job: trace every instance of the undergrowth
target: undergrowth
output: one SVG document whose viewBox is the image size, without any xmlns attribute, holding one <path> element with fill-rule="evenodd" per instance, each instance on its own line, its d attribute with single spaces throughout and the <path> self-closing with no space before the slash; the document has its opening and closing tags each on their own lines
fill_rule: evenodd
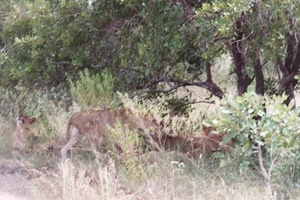
<svg viewBox="0 0 300 200">
<path fill-rule="evenodd" d="M 27 176 L 23 181 L 12 186 L 16 188 L 10 192 L 17 194 L 20 187 L 34 181 L 40 183 L 34 186 L 34 191 L 28 192 L 22 197 L 30 199 L 72 199 L 188 199 L 225 199 L 270 199 L 265 187 L 263 177 L 254 168 L 241 172 L 238 168 L 234 168 L 234 161 L 229 155 L 223 158 L 232 165 L 220 167 L 221 160 L 212 157 L 208 158 L 201 157 L 195 160 L 182 161 L 163 153 L 157 153 L 157 158 L 152 162 L 143 161 L 128 155 L 125 159 L 120 162 L 112 157 L 109 151 L 100 153 L 104 157 L 100 161 L 88 148 L 88 141 L 83 139 L 69 155 L 70 159 L 65 162 L 61 162 L 60 151 L 65 134 L 67 121 L 74 112 L 80 111 L 81 107 L 74 103 L 66 109 L 39 94 L 39 99 L 35 101 L 35 109 L 28 108 L 22 111 L 38 118 L 38 122 L 31 127 L 31 133 L 38 137 L 33 149 L 27 149 L 23 151 L 16 151 L 11 148 L 12 141 L 11 137 L 15 127 L 14 120 L 18 113 L 12 109 L 5 115 L 0 115 L 0 124 L 2 128 L 0 135 L 0 162 L 4 163 L 0 168 L 0 176 L 6 176 L 10 168 L 17 169 L 5 164 L 7 160 L 18 165 L 22 175 Z M 202 117 L 197 110 L 193 110 L 189 117 L 182 116 L 177 118 L 171 123 L 169 128 L 175 133 L 200 135 L 201 121 Z M 150 111 L 160 120 L 160 110 L 157 102 L 151 105 L 151 101 L 145 101 L 143 105 L 134 100 L 130 100 L 124 95 L 124 106 L 138 113 L 146 113 Z M 277 193 L 277 199 L 295 199 L 300 195 L 296 187 L 288 187 L 283 184 L 274 184 L 273 188 Z M 140 145 L 139 137 L 126 132 L 117 127 L 112 131 L 114 136 L 120 139 L 125 133 L 126 137 L 120 144 L 125 145 L 131 142 L 136 146 Z M 181 121 L 176 127 L 176 121 Z M 27 102 L 31 101 L 31 96 Z M 0 192 L 2 187 L 0 182 Z"/>
</svg>

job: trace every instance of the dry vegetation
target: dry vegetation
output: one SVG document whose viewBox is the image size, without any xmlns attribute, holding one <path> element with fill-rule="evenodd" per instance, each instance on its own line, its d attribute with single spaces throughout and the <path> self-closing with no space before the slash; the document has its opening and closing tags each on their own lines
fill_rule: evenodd
<svg viewBox="0 0 300 200">
<path fill-rule="evenodd" d="M 77 108 L 71 109 L 69 113 L 54 109 L 48 107 L 37 123 L 32 126 L 32 133 L 40 138 L 32 150 L 17 151 L 12 149 L 11 135 L 15 127 L 13 120 L 1 119 L 2 130 L 0 136 L 0 195 L 0 199 L 5 197 L 20 199 L 185 199 L 189 196 L 189 199 L 268 199 L 268 195 L 264 187 L 262 180 L 259 175 L 242 175 L 237 172 L 228 173 L 227 169 L 219 168 L 219 161 L 211 158 L 201 158 L 192 161 L 188 160 L 182 162 L 175 157 L 167 154 L 161 154 L 149 164 L 129 158 L 123 162 L 121 167 L 117 169 L 112 158 L 107 159 L 106 164 L 96 160 L 94 156 L 90 151 L 82 149 L 83 143 L 77 145 L 78 150 L 73 150 L 72 159 L 64 163 L 60 162 L 59 143 L 60 138 L 64 137 L 65 129 L 65 124 L 68 118 Z M 177 124 L 176 130 L 185 130 L 184 134 L 190 134 L 192 129 L 201 124 L 197 109 L 186 124 Z M 177 118 L 178 122 L 184 120 Z M 193 134 L 202 134 L 198 132 Z"/>
</svg>

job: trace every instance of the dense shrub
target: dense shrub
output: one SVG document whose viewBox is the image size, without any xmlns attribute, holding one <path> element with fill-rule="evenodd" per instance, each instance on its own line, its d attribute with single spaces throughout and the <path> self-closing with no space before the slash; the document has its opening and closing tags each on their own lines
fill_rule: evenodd
<svg viewBox="0 0 300 200">
<path fill-rule="evenodd" d="M 293 110 L 293 102 L 287 106 L 281 102 L 286 101 L 287 96 L 272 96 L 270 97 L 257 95 L 253 91 L 240 96 L 230 95 L 220 101 L 220 107 L 206 124 L 218 127 L 219 131 L 225 131 L 229 134 L 224 138 L 223 144 L 231 138 L 235 143 L 235 148 L 233 151 L 233 157 L 231 161 L 228 165 L 237 166 L 242 170 L 249 169 L 249 166 L 257 166 L 260 171 L 265 171 L 269 173 L 270 179 L 272 174 L 275 181 L 280 183 L 297 182 L 300 180 L 300 175 L 297 171 L 298 169 L 297 164 L 300 160 L 299 150 L 300 138 L 299 132 L 300 126 L 299 109 Z M 260 163 L 259 156 L 263 156 L 264 162 Z M 258 164 L 263 164 L 263 166 L 258 166 Z M 281 179 L 284 175 L 285 179 Z M 261 146 L 262 151 L 259 150 Z"/>
</svg>

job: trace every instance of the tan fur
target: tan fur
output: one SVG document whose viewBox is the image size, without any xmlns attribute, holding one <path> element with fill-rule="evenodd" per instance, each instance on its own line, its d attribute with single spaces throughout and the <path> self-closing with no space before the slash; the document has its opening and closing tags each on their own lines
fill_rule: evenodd
<svg viewBox="0 0 300 200">
<path fill-rule="evenodd" d="M 177 135 L 173 136 L 169 135 L 166 134 L 161 137 L 160 142 L 161 144 L 167 151 L 172 150 L 172 151 L 177 150 L 186 154 L 190 156 L 191 157 L 197 157 L 200 155 L 210 155 L 215 152 L 223 152 L 223 153 L 230 150 L 232 146 L 232 145 L 231 141 L 224 145 L 219 145 L 222 141 L 225 134 L 226 133 L 214 133 L 216 132 L 216 128 L 212 127 L 203 127 L 202 130 L 203 134 L 200 136 L 191 136 Z"/>
<path fill-rule="evenodd" d="M 232 148 L 232 142 L 230 141 L 224 145 L 220 145 L 224 137 L 225 133 L 216 133 L 216 128 L 212 127 L 202 127 L 202 135 L 200 136 L 173 135 L 163 134 L 159 140 L 154 140 L 158 143 L 166 150 L 166 152 L 152 151 L 139 156 L 136 159 L 137 161 L 148 164 L 153 164 L 153 163 L 165 161 L 166 159 L 170 159 L 176 161 L 191 161 L 190 158 L 196 158 L 202 155 L 207 156 L 211 155 L 216 152 L 220 152 L 224 153 L 228 151 Z"/>
<path fill-rule="evenodd" d="M 194 137 L 193 142 L 193 149 L 192 153 L 190 152 L 193 156 L 198 156 L 202 154 L 208 155 L 212 154 L 216 152 L 220 152 L 224 153 L 230 151 L 231 147 L 232 149 L 232 144 L 231 140 L 225 144 L 223 145 L 219 144 L 223 141 L 223 137 L 227 134 L 222 132 L 217 132 L 216 128 L 214 127 L 203 127 L 202 130 L 203 134 L 199 137 Z"/>
<path fill-rule="evenodd" d="M 154 144 L 155 143 L 151 137 L 148 137 L 152 134 L 156 134 L 156 132 L 161 130 L 161 127 L 150 113 L 142 117 L 138 117 L 134 115 L 132 111 L 126 109 L 116 110 L 104 109 L 106 110 L 91 110 L 83 112 L 79 112 L 72 115 L 68 122 L 67 126 L 66 137 L 67 142 L 61 150 L 62 159 L 66 158 L 67 151 L 70 149 L 84 136 L 88 139 L 90 143 L 93 150 L 95 150 L 95 144 L 101 137 L 105 145 L 107 142 L 107 134 L 110 132 L 109 127 L 113 127 L 119 121 L 125 131 L 126 126 L 127 128 L 132 131 L 136 129 L 142 129 L 146 136 L 150 143 Z M 118 153 L 122 153 L 124 149 L 122 149 L 118 143 L 112 142 L 113 145 Z M 132 149 L 125 149 L 132 152 Z"/>
<path fill-rule="evenodd" d="M 13 148 L 19 150 L 20 150 L 24 149 L 28 135 L 30 130 L 30 126 L 37 121 L 35 117 L 31 117 L 24 115 L 20 115 L 16 120 L 16 129 L 13 135 Z"/>
<path fill-rule="evenodd" d="M 119 121 L 123 128 L 127 127 L 132 131 L 136 129 L 142 129 L 149 144 L 160 150 L 164 149 L 167 151 L 179 151 L 191 157 L 196 157 L 203 154 L 206 155 L 210 155 L 215 152 L 225 152 L 230 150 L 232 146 L 231 141 L 224 145 L 220 145 L 223 139 L 224 133 L 220 133 L 216 134 L 216 129 L 212 127 L 203 127 L 201 136 L 184 136 L 182 135 L 172 136 L 165 133 L 162 128 L 151 114 L 147 114 L 142 117 L 136 116 L 129 110 L 124 109 L 115 111 L 108 109 L 104 110 L 92 110 L 84 112 L 79 112 L 72 115 L 67 124 L 66 138 L 67 142 L 61 150 L 61 155 L 64 160 L 66 157 L 67 151 L 73 147 L 84 135 L 90 142 L 92 149 L 95 149 L 95 143 L 100 137 L 106 146 L 110 130 L 109 127 L 113 127 Z M 133 155 L 135 150 L 130 147 L 125 149 L 120 146 L 118 142 L 114 141 L 113 140 L 112 145 L 117 154 L 122 154 L 124 150 L 128 151 Z M 158 134 L 160 131 L 162 134 Z"/>
</svg>

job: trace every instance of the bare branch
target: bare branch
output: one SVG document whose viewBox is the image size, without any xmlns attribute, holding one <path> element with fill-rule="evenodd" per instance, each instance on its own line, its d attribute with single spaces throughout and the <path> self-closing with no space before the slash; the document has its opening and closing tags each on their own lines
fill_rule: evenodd
<svg viewBox="0 0 300 200">
<path fill-rule="evenodd" d="M 262 145 L 258 144 L 258 154 L 259 166 L 263 176 L 264 176 L 265 182 L 268 189 L 268 191 L 270 195 L 271 199 L 276 199 L 276 193 L 275 191 L 273 196 L 273 194 L 271 184 L 271 180 L 270 182 L 271 177 L 271 173 L 274 166 L 274 164 L 277 158 L 277 155 L 273 160 L 272 157 L 272 153 L 271 156 L 271 165 L 267 173 L 263 163 L 262 153 L 261 146 Z"/>
<path fill-rule="evenodd" d="M 175 85 L 177 86 L 173 86 L 168 89 L 164 90 L 165 89 L 150 89 L 145 91 L 145 92 L 149 92 L 162 93 L 168 93 L 181 87 L 184 87 L 181 85 Z"/>
<path fill-rule="evenodd" d="M 221 99 L 224 95 L 224 93 L 216 84 L 211 81 L 190 81 L 174 79 L 160 78 L 151 81 L 143 88 L 145 93 L 146 92 L 166 93 L 168 93 L 179 88 L 187 86 L 196 86 L 201 87 L 207 90 L 213 94 Z M 151 87 L 154 85 L 155 85 L 159 83 L 167 83 L 170 88 L 166 89 L 146 89 Z M 170 83 L 174 83 L 174 85 L 172 84 Z"/>
<path fill-rule="evenodd" d="M 268 174 L 263 164 L 263 160 L 262 155 L 261 145 L 259 143 L 258 146 L 258 154 L 259 166 L 263 176 L 265 179 L 266 183 L 268 183 L 270 181 L 269 178 Z"/>
<path fill-rule="evenodd" d="M 208 60 L 208 62 L 206 62 L 206 68 L 207 82 L 212 82 L 211 69 L 211 64 Z"/>
<path fill-rule="evenodd" d="M 181 80 L 171 79 L 170 78 L 171 82 L 178 83 L 176 84 L 183 86 L 181 87 L 188 86 L 196 86 L 204 88 L 209 91 L 214 95 L 220 98 L 221 100 L 224 95 L 224 93 L 215 83 L 206 81 L 187 81 Z"/>
<path fill-rule="evenodd" d="M 200 101 L 193 101 L 181 104 L 184 106 L 188 105 L 197 104 L 199 103 L 200 105 L 200 103 L 211 104 L 209 105 L 214 104 L 215 104 L 215 101 L 207 101 L 204 100 Z"/>
</svg>

